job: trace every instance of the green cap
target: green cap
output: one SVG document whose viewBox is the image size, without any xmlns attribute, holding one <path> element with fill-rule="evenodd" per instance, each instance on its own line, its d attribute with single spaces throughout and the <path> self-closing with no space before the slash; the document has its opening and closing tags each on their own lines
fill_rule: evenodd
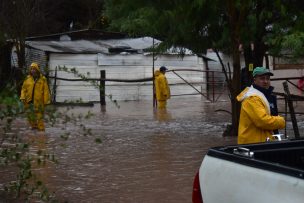
<svg viewBox="0 0 304 203">
<path fill-rule="evenodd" d="M 267 70 L 265 67 L 256 67 L 253 71 L 253 77 L 263 75 L 268 75 L 273 76 L 273 73 L 270 72 L 268 68 Z"/>
</svg>

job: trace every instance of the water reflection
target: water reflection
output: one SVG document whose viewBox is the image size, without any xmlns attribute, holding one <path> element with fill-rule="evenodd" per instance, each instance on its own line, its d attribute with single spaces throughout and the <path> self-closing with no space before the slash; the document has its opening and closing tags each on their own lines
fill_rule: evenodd
<svg viewBox="0 0 304 203">
<path fill-rule="evenodd" d="M 120 109 L 108 103 L 105 111 L 100 112 L 99 105 L 89 108 L 78 108 L 73 111 L 83 113 L 88 110 L 92 111 L 96 116 L 85 121 L 85 125 L 92 129 L 94 136 L 101 137 L 102 141 L 100 145 L 94 143 L 94 139 L 87 137 L 80 136 L 80 132 L 72 126 L 67 126 L 71 134 L 70 140 L 65 141 L 65 148 L 56 147 L 55 151 L 60 163 L 56 168 L 49 185 L 56 188 L 57 194 L 63 200 L 68 200 L 72 202 L 117 202 L 128 203 L 139 202 L 152 203 L 159 202 L 178 203 L 191 202 L 192 182 L 194 176 L 207 149 L 212 146 L 231 144 L 236 142 L 235 138 L 223 138 L 221 135 L 227 121 L 226 114 L 213 112 L 217 107 L 209 103 L 204 103 L 200 100 L 194 101 L 183 100 L 177 101 L 170 101 L 170 107 L 165 111 L 159 111 L 152 108 L 151 102 L 127 102 L 119 103 Z M 56 138 L 58 131 L 55 127 L 48 130 L 51 139 L 56 139 L 55 143 L 59 146 L 62 141 Z M 226 103 L 219 108 L 226 108 Z"/>
<path fill-rule="evenodd" d="M 83 121 L 83 125 L 92 130 L 92 136 L 83 136 L 81 128 L 73 123 L 53 126 L 47 125 L 46 135 L 40 135 L 32 131 L 24 130 L 27 125 L 26 120 L 17 124 L 33 142 L 32 153 L 37 153 L 38 150 L 53 152 L 59 163 L 58 165 L 47 162 L 44 166 L 36 164 L 34 168 L 40 178 L 46 182 L 50 190 L 55 192 L 59 200 L 71 202 L 134 203 L 140 202 L 149 203 L 184 203 L 191 202 L 192 182 L 195 174 L 208 148 L 216 146 L 236 144 L 236 137 L 222 137 L 223 130 L 230 121 L 230 115 L 223 111 L 215 111 L 219 109 L 230 110 L 229 102 L 208 103 L 199 99 L 172 99 L 166 111 L 154 111 L 152 101 L 130 102 L 119 102 L 120 108 L 113 104 L 109 103 L 101 110 L 99 103 L 92 107 L 79 107 L 71 109 L 70 113 L 85 115 L 89 111 L 95 115 Z M 0 171 L 0 181 L 4 182 L 4 175 L 10 171 Z M 69 139 L 65 140 L 60 136 L 69 131 Z M 303 117 L 299 124 L 300 129 L 304 128 Z M 65 112 L 66 107 L 60 107 L 59 110 Z M 95 143 L 96 138 L 100 139 L 102 143 Z M 292 129 L 290 121 L 287 126 Z"/>
<path fill-rule="evenodd" d="M 154 109 L 154 119 L 158 120 L 160 122 L 166 122 L 171 120 L 172 119 L 172 115 L 171 115 L 170 111 L 169 111 L 166 109 Z"/>
<path fill-rule="evenodd" d="M 168 109 L 164 111 L 154 110 L 151 101 L 133 102 L 121 102 L 118 108 L 110 103 L 101 111 L 100 106 L 72 108 L 71 113 L 78 114 L 90 111 L 95 115 L 83 121 L 84 127 L 92 129 L 92 136 L 82 136 L 81 129 L 73 124 L 58 125 L 53 127 L 48 125 L 46 131 L 46 136 L 35 134 L 29 136 L 33 141 L 33 154 L 39 150 L 46 151 L 51 150 L 60 164 L 56 165 L 47 163 L 44 167 L 35 164 L 35 170 L 61 201 L 76 202 L 131 203 L 138 202 L 153 203 L 157 202 L 176 203 L 191 202 L 192 181 L 206 151 L 209 147 L 236 143 L 236 139 L 228 137 L 224 138 L 221 135 L 227 122 L 227 115 L 221 112 L 213 113 L 216 108 L 227 108 L 227 103 L 217 104 L 206 103 L 199 100 L 174 100 L 170 101 Z M 69 139 L 65 140 L 59 137 L 67 130 L 70 134 Z M 94 141 L 99 137 L 102 142 L 98 144 Z M 59 107 L 60 110 L 65 111 L 65 107 Z"/>
<path fill-rule="evenodd" d="M 30 147 L 30 152 L 32 159 L 33 159 L 31 163 L 32 163 L 31 168 L 32 166 L 33 177 L 30 183 L 35 187 L 38 182 L 42 182 L 44 184 L 45 184 L 49 183 L 50 179 L 50 178 L 54 172 L 54 167 L 55 165 L 52 158 L 53 157 L 48 148 L 48 138 L 45 132 L 39 132 L 35 131 L 31 133 L 30 132 L 27 136 L 28 141 L 29 139 Z M 44 187 L 45 186 L 41 185 L 37 188 L 41 193 L 44 191 Z M 45 193 L 45 195 L 52 195 L 52 191 L 48 191 L 50 192 Z"/>
<path fill-rule="evenodd" d="M 151 143 L 153 147 L 152 150 L 153 150 L 151 153 L 151 159 L 155 164 L 157 161 L 158 168 L 160 172 L 159 176 L 165 177 L 170 168 L 169 165 L 170 160 L 172 160 L 170 153 L 168 153 L 169 146 L 168 146 L 170 143 L 170 138 L 168 134 L 164 133 L 159 133 L 161 134 L 157 134 L 151 137 Z"/>
</svg>

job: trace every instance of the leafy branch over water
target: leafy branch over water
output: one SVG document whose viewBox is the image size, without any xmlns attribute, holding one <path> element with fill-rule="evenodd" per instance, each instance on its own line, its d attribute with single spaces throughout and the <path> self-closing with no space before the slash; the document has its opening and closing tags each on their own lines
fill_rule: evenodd
<svg viewBox="0 0 304 203">
<path fill-rule="evenodd" d="M 100 84 L 98 79 L 93 79 L 88 77 L 90 77 L 90 72 L 87 72 L 85 76 L 85 74 L 81 74 L 75 67 L 70 69 L 65 66 L 58 66 L 58 70 L 73 74 L 76 78 L 79 78 L 86 82 L 90 83 L 94 88 L 100 91 L 100 90 L 104 90 L 105 87 Z M 118 105 L 117 100 L 113 100 L 112 95 L 110 94 L 108 95 L 104 95 L 113 103 L 114 103 L 117 108 L 120 108 L 119 103 Z M 79 99 L 78 102 L 80 101 L 81 102 L 83 100 Z M 64 102 L 68 103 L 68 101 L 66 101 Z"/>
<path fill-rule="evenodd" d="M 24 127 L 20 126 L 20 121 L 26 120 L 25 111 L 14 86 L 9 86 L 0 92 L 0 162 L 1 170 L 5 174 L 7 170 L 12 172 L 6 174 L 7 180 L 0 185 L 0 200 L 9 201 L 17 201 L 30 202 L 38 200 L 45 202 L 59 202 L 56 198 L 54 193 L 48 190 L 45 184 L 35 170 L 38 166 L 42 168 L 46 165 L 54 164 L 58 163 L 54 155 L 45 148 L 41 150 L 35 148 L 36 143 L 30 140 L 28 135 L 25 132 Z M 90 119 L 93 114 L 89 111 L 86 115 L 70 113 L 71 108 L 69 107 L 63 111 L 54 106 L 51 105 L 46 107 L 45 112 L 45 121 L 51 126 L 61 126 L 61 135 L 59 135 L 63 140 L 67 140 L 71 134 L 67 129 L 67 125 L 72 125 L 75 129 L 79 128 L 82 135 L 87 136 L 92 134 L 92 130 L 83 124 L 83 119 Z M 101 143 L 100 138 L 95 138 L 96 143 Z"/>
</svg>

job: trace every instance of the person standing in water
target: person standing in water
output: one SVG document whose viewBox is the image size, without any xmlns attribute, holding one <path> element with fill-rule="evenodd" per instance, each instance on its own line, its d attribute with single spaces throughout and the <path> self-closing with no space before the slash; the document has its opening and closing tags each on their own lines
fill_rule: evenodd
<svg viewBox="0 0 304 203">
<path fill-rule="evenodd" d="M 29 74 L 24 81 L 22 86 L 20 99 L 23 103 L 27 114 L 28 120 L 32 128 L 33 129 L 37 129 L 40 131 L 45 131 L 45 127 L 43 118 L 44 116 L 44 106 L 50 103 L 50 95 L 49 88 L 47 83 L 47 79 L 41 74 L 39 66 L 37 63 L 32 63 L 29 70 Z"/>
<path fill-rule="evenodd" d="M 166 67 L 162 66 L 158 69 L 160 70 L 155 71 L 155 85 L 156 97 L 158 109 L 166 109 L 167 104 L 167 100 L 170 99 L 170 90 L 165 74 L 168 69 Z"/>
</svg>

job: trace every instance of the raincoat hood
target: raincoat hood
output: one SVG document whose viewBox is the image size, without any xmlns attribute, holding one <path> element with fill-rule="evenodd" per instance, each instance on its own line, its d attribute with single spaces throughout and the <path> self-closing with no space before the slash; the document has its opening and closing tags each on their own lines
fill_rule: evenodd
<svg viewBox="0 0 304 203">
<path fill-rule="evenodd" d="M 154 73 L 155 77 L 159 76 L 161 73 L 159 70 L 156 70 Z"/>
<path fill-rule="evenodd" d="M 267 99 L 263 93 L 257 89 L 253 87 L 253 85 L 249 87 L 247 87 L 237 96 L 237 100 L 240 102 L 244 101 L 247 98 L 253 96 L 259 96 L 257 97 L 261 98 L 262 102 L 263 102 L 267 109 L 268 114 L 270 114 L 270 107 L 269 103 Z"/>
<path fill-rule="evenodd" d="M 30 66 L 30 72 L 32 69 L 36 69 L 40 74 L 40 69 L 38 64 L 34 62 L 34 64 L 33 62 Z"/>
<path fill-rule="evenodd" d="M 248 97 L 248 94 L 247 94 L 249 90 L 249 87 L 247 87 L 237 96 L 237 100 L 240 102 L 241 102 L 246 98 Z"/>
</svg>

